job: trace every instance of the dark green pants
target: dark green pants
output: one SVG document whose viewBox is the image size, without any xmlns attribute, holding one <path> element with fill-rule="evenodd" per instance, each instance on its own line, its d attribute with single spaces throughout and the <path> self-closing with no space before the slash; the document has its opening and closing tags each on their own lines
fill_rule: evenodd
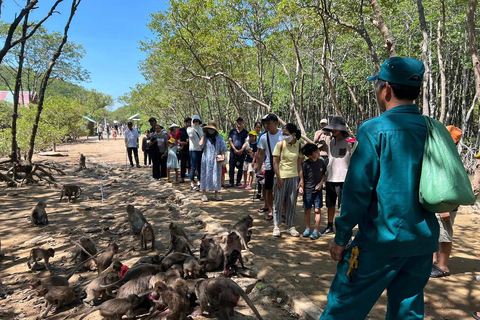
<svg viewBox="0 0 480 320">
<path fill-rule="evenodd" d="M 349 261 L 352 248 L 348 248 L 345 257 L 337 264 L 337 272 L 329 291 L 327 307 L 320 317 L 321 320 L 361 320 L 365 319 L 371 309 L 385 289 L 387 290 L 388 302 L 386 320 L 411 320 L 424 318 L 424 301 L 423 290 L 428 281 L 432 266 L 432 254 L 409 257 L 385 257 L 374 254 L 361 249 L 358 258 L 358 267 L 353 275 L 352 281 L 346 276 L 349 268 Z"/>
</svg>

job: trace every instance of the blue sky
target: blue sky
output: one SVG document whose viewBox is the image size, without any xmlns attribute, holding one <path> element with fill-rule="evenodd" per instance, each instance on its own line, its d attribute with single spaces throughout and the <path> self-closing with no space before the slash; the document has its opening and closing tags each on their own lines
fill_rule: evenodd
<svg viewBox="0 0 480 320">
<path fill-rule="evenodd" d="M 79 44 L 83 44 L 86 54 L 82 61 L 82 66 L 90 72 L 90 82 L 79 84 L 88 89 L 95 89 L 116 98 L 128 92 L 136 84 L 144 81 L 143 77 L 138 69 L 139 62 L 145 58 L 145 54 L 139 49 L 139 41 L 153 37 L 147 26 L 150 14 L 168 8 L 168 0 L 82 0 L 74 17 L 69 32 L 69 40 Z M 45 26 L 48 30 L 62 31 L 67 20 L 72 0 L 65 0 L 56 8 L 61 14 L 55 14 L 46 21 Z M 19 5 L 23 6 L 27 2 L 23 0 L 5 0 L 0 19 L 7 22 L 13 21 L 15 13 L 21 10 Z M 50 8 L 54 0 L 42 0 L 30 19 L 40 20 Z M 122 106 L 117 101 L 112 109 Z"/>
</svg>

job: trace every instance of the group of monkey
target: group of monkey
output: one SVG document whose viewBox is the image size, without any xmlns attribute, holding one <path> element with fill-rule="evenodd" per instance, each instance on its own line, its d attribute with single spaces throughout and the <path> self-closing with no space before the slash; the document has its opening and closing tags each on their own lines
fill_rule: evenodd
<svg viewBox="0 0 480 320">
<path fill-rule="evenodd" d="M 84 304 L 89 307 L 104 301 L 90 310 L 77 313 L 70 317 L 86 313 L 79 319 L 83 319 L 89 314 L 98 310 L 104 319 L 119 320 L 124 316 L 128 318 L 139 317 L 173 320 L 182 320 L 204 312 L 217 313 L 220 318 L 227 320 L 234 315 L 234 310 L 241 296 L 245 300 L 258 319 L 263 319 L 248 296 L 234 281 L 227 277 L 231 270 L 235 275 L 238 271 L 236 264 L 240 262 L 242 270 L 246 270 L 242 257 L 242 249 L 247 249 L 252 234 L 253 218 L 246 216 L 236 223 L 228 234 L 219 241 L 205 236 L 201 239 L 199 260 L 195 257 L 190 247 L 192 243 L 182 228 L 172 222 L 169 226 L 170 234 L 170 245 L 165 255 L 157 255 L 140 258 L 133 266 L 127 268 L 118 260 L 114 258 L 120 247 L 115 243 L 110 243 L 105 251 L 98 253 L 94 241 L 88 237 L 83 237 L 76 241 L 71 241 L 76 247 L 72 260 L 79 262 L 72 272 L 66 276 L 52 275 L 43 278 L 35 277 L 30 281 L 30 287 L 46 300 L 46 309 L 41 318 L 46 318 L 52 307 L 60 307 L 73 304 L 81 297 L 76 298 L 75 289 L 69 285 L 69 278 L 82 267 L 91 270 L 97 269 L 99 275 L 81 290 Z M 152 252 L 155 248 L 155 233 L 152 225 L 148 223 L 141 211 L 132 205 L 126 207 L 131 234 L 140 236 L 141 248 L 146 250 L 149 243 Z M 54 249 L 32 248 L 26 265 L 34 271 L 38 261 L 43 260 L 46 268 L 51 272 L 49 259 L 55 255 Z M 44 201 L 40 201 L 31 212 L 32 224 L 48 224 Z M 223 266 L 223 277 L 208 278 L 206 272 L 221 270 Z M 78 195 L 64 186 L 61 196 L 72 196 L 76 199 Z"/>
</svg>

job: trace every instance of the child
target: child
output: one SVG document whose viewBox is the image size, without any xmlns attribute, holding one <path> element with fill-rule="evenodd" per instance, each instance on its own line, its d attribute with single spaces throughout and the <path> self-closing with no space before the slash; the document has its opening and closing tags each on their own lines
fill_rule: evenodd
<svg viewBox="0 0 480 320">
<path fill-rule="evenodd" d="M 150 154 L 150 146 L 148 142 L 151 138 L 149 129 L 145 131 L 145 136 L 142 141 L 142 150 L 144 154 L 144 165 L 146 168 L 147 164 L 147 157 L 148 159 L 148 167 L 151 167 L 152 162 Z"/>
<path fill-rule="evenodd" d="M 176 177 L 174 182 L 172 183 L 178 183 L 179 170 L 179 166 L 178 159 L 176 154 L 179 147 L 180 146 L 174 146 L 175 142 L 175 139 L 171 138 L 171 139 L 167 140 L 168 153 L 167 164 L 167 178 L 164 179 L 169 182 L 170 182 L 170 170 L 173 169 L 175 170 L 175 175 Z"/>
<path fill-rule="evenodd" d="M 255 153 L 257 152 L 257 146 L 256 141 L 257 135 L 256 131 L 252 130 L 254 131 L 249 132 L 249 139 L 248 144 L 246 148 L 247 152 L 246 160 L 245 160 L 243 169 L 244 179 L 244 184 L 245 185 L 241 186 L 247 190 L 251 190 L 252 189 L 251 184 L 252 186 L 255 170 L 254 172 L 252 164 L 255 157 Z M 247 173 L 249 177 L 248 180 L 248 186 L 247 183 Z"/>
<path fill-rule="evenodd" d="M 310 239 L 315 240 L 319 238 L 320 236 L 319 228 L 321 220 L 322 194 L 322 188 L 325 178 L 326 165 L 320 154 L 320 151 L 315 144 L 307 143 L 302 149 L 302 153 L 309 158 L 303 162 L 303 172 L 304 188 L 299 188 L 299 192 L 303 194 L 303 204 L 305 221 L 306 227 L 302 237 L 306 237 L 310 236 Z M 314 206 L 315 216 L 315 226 L 314 230 L 310 235 L 310 215 L 312 206 Z"/>
</svg>

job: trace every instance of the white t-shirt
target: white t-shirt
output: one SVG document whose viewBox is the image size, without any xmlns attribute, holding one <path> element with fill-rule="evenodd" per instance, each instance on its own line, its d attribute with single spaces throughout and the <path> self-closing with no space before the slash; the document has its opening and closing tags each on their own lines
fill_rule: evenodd
<svg viewBox="0 0 480 320">
<path fill-rule="evenodd" d="M 125 133 L 125 138 L 127 141 L 127 147 L 130 148 L 138 148 L 138 141 L 139 135 L 137 130 L 133 129 L 131 130 L 127 129 Z"/>
<path fill-rule="evenodd" d="M 270 151 L 267 144 L 267 135 L 269 135 L 270 147 L 273 154 L 275 147 L 278 142 L 283 141 L 283 134 L 281 129 L 278 129 L 278 132 L 274 135 L 273 135 L 268 132 L 267 133 L 263 134 L 258 143 L 258 148 L 260 149 L 264 149 L 266 157 L 265 162 L 266 166 L 266 170 L 272 170 L 270 158 Z"/>
<path fill-rule="evenodd" d="M 192 126 L 187 128 L 187 133 L 189 137 L 189 151 L 202 151 L 203 147 L 199 145 L 200 140 L 203 135 L 203 131 L 202 127 L 198 126 L 196 128 Z"/>
<path fill-rule="evenodd" d="M 347 174 L 350 162 L 351 152 L 351 146 L 349 142 L 345 139 L 341 140 L 332 139 L 329 146 L 328 151 L 328 155 L 329 159 L 327 169 L 327 182 L 344 182 Z"/>
</svg>

